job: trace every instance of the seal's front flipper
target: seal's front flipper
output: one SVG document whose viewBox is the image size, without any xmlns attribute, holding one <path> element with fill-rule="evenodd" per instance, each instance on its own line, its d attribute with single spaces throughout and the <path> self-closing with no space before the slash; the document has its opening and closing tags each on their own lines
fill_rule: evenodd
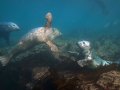
<svg viewBox="0 0 120 90">
<path fill-rule="evenodd" d="M 1 56 L 0 59 L 0 64 L 1 62 L 2 66 L 6 66 L 7 65 L 9 61 L 8 57 L 4 56 Z"/>
<path fill-rule="evenodd" d="M 76 57 L 80 54 L 78 52 L 72 51 L 66 51 L 72 56 L 76 56 Z"/>
<path fill-rule="evenodd" d="M 46 43 L 50 48 L 52 52 L 59 52 L 58 47 L 50 41 L 47 41 Z"/>
</svg>

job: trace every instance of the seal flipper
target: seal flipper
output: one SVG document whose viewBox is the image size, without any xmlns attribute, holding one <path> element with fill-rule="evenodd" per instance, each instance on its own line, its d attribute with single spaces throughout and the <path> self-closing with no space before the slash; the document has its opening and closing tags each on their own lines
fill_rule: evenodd
<svg viewBox="0 0 120 90">
<path fill-rule="evenodd" d="M 52 52 L 59 52 L 58 47 L 51 41 L 47 41 L 46 43 L 50 48 Z"/>
<path fill-rule="evenodd" d="M 10 59 L 6 56 L 0 56 L 0 64 L 1 62 L 2 66 L 6 66 L 8 64 L 9 60 Z"/>
</svg>

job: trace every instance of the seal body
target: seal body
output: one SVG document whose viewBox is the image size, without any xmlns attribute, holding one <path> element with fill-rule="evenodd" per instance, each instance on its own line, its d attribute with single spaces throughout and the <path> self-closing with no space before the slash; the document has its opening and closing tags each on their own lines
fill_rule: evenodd
<svg viewBox="0 0 120 90">
<path fill-rule="evenodd" d="M 48 45 L 48 46 L 52 52 L 58 52 L 58 48 L 53 42 L 53 40 L 57 37 L 61 35 L 61 33 L 58 29 L 54 28 L 47 28 L 47 29 L 44 27 L 37 27 L 39 28 L 35 28 L 33 29 L 20 39 L 20 40 L 14 49 L 12 50 L 11 51 L 9 55 L 10 58 L 16 56 L 16 54 L 20 52 L 21 53 L 23 51 L 28 50 L 28 49 L 33 47 L 38 44 L 44 43 Z"/>
<path fill-rule="evenodd" d="M 98 56 L 94 54 L 93 54 L 90 43 L 89 41 L 82 40 L 84 41 L 80 41 L 79 40 L 78 45 L 82 50 L 83 48 L 83 53 L 85 56 L 85 58 L 81 60 L 79 60 L 77 61 L 78 65 L 82 67 L 86 66 L 90 68 L 97 68 L 99 66 L 103 66 L 110 65 L 112 62 L 105 60 L 102 59 Z"/>
<path fill-rule="evenodd" d="M 7 41 L 6 42 L 9 46 L 10 42 L 10 33 L 14 31 L 19 31 L 20 29 L 18 25 L 12 22 L 3 22 L 5 23 L 0 23 L 0 38 L 2 38 Z"/>
<path fill-rule="evenodd" d="M 48 45 L 48 46 L 52 52 L 52 53 L 56 53 L 60 51 L 59 50 L 58 48 L 53 41 L 53 39 L 54 39 L 59 36 L 61 35 L 61 33 L 58 29 L 54 28 L 51 27 L 52 18 L 52 14 L 50 12 L 48 13 L 47 13 L 46 17 L 45 17 L 47 21 L 46 20 L 46 24 L 45 27 L 41 27 L 35 28 L 33 29 L 24 36 L 23 37 L 19 42 L 7 55 L 3 56 L 0 57 L 0 61 L 2 65 L 3 66 L 4 66 L 11 60 L 20 53 L 24 52 L 24 51 L 29 49 L 30 48 L 31 48 L 40 43 L 44 43 Z M 9 33 L 14 30 L 12 29 L 13 30 L 9 30 L 5 29 L 4 32 L 6 31 L 6 33 Z M 17 25 L 15 26 L 17 27 Z M 17 29 L 19 28 L 15 28 Z"/>
<path fill-rule="evenodd" d="M 46 43 L 50 49 L 53 53 L 57 53 L 59 51 L 57 46 L 53 43 L 53 39 L 55 39 L 57 37 L 61 35 L 61 33 L 58 29 L 54 28 L 50 28 L 46 29 L 45 27 L 37 27 L 39 28 L 35 28 L 33 29 L 24 36 L 23 36 L 15 47 L 5 56 L 0 57 L 0 61 L 2 65 L 3 66 L 4 66 L 13 58 L 19 54 L 33 47 L 38 44 L 42 43 Z"/>
<path fill-rule="evenodd" d="M 21 44 L 28 45 L 28 47 L 30 43 L 30 45 L 34 44 L 39 43 L 41 42 L 42 44 L 42 42 L 47 43 L 47 41 L 51 41 L 57 37 L 62 35 L 61 34 L 61 33 L 58 29 L 54 28 L 48 28 L 47 31 L 45 27 L 37 27 L 39 28 L 35 28 L 33 29 L 24 36 L 22 37 L 18 44 L 23 45 Z"/>
</svg>

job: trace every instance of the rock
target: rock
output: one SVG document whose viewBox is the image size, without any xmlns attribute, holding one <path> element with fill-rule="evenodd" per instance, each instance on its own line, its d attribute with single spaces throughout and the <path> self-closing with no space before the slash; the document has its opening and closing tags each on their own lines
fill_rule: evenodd
<svg viewBox="0 0 120 90">
<path fill-rule="evenodd" d="M 13 58 L 12 62 L 13 60 L 13 62 L 20 61 L 24 60 L 24 58 L 28 58 L 28 60 L 30 56 L 33 56 L 41 53 L 48 52 L 48 53 L 51 52 L 47 45 L 45 44 L 40 44 L 38 45 L 37 45 L 34 47 L 28 50 L 26 50 L 26 51 L 21 53 L 14 58 Z"/>
<path fill-rule="evenodd" d="M 86 67 L 84 68 L 80 68 L 73 58 L 75 56 L 73 56 L 66 52 L 61 52 L 60 55 L 61 61 L 55 58 L 48 46 L 45 44 L 40 44 L 28 50 L 23 53 L 19 54 L 18 56 L 14 58 L 13 62 L 9 63 L 9 65 L 8 65 L 2 69 L 0 69 L 0 79 L 1 81 L 0 86 L 0 90 L 45 90 L 119 90 L 120 88 L 120 72 L 114 70 L 118 69 L 118 67 L 112 66 L 108 66 L 100 67 L 96 70 L 90 69 Z M 76 47 L 74 44 L 70 43 L 70 47 L 66 45 L 65 47 L 63 46 L 67 43 L 61 42 L 59 47 L 62 46 L 63 50 L 67 51 L 68 50 L 73 51 L 71 50 L 76 51 L 76 48 L 70 48 L 71 46 Z M 7 88 L 6 86 L 10 86 L 9 85 L 11 86 Z"/>
<path fill-rule="evenodd" d="M 102 40 L 93 42 L 94 47 L 93 47 L 95 50 L 98 56 L 99 56 L 103 59 L 105 60 L 109 60 L 114 61 L 119 59 L 120 50 L 119 45 L 120 47 L 120 43 L 118 41 L 114 40 L 104 39 L 106 40 Z"/>
<path fill-rule="evenodd" d="M 32 73 L 32 78 L 31 82 L 27 83 L 26 86 L 28 90 L 32 90 L 34 88 L 42 88 L 42 85 L 41 85 L 44 79 L 50 76 L 51 72 L 50 74 L 49 67 L 40 67 L 42 68 L 38 67 L 34 67 L 36 68 L 33 68 Z M 42 82 L 40 83 L 39 84 L 39 86 L 35 86 L 38 85 L 38 81 L 39 82 Z"/>
<path fill-rule="evenodd" d="M 93 84 L 87 84 L 85 85 L 81 85 L 81 89 L 84 90 L 99 90 L 99 88 Z"/>
<path fill-rule="evenodd" d="M 32 73 L 33 75 L 33 80 L 41 80 L 41 79 L 46 77 L 50 75 L 49 68 L 50 67 L 45 67 L 39 68 L 41 67 L 38 67 L 34 68 L 32 72 L 34 73 Z"/>
<path fill-rule="evenodd" d="M 38 67 L 34 68 L 32 73 L 33 77 L 32 75 L 32 81 L 26 84 L 27 90 L 50 90 L 48 89 L 52 90 L 56 90 L 55 83 L 54 85 L 54 80 L 56 80 L 58 75 L 57 74 L 54 70 L 52 70 L 48 67 L 43 67 L 39 68 L 41 67 Z"/>
<path fill-rule="evenodd" d="M 91 75 L 88 76 L 89 75 L 81 73 L 77 74 L 78 75 L 68 72 L 70 73 L 64 73 L 63 77 L 64 75 L 64 77 L 61 78 L 63 79 L 59 78 L 58 77 L 57 81 L 55 81 L 56 87 L 57 85 L 57 90 L 102 90 L 100 89 L 95 85 L 94 80 L 94 78 L 92 81 L 92 78 L 90 80 L 89 76 L 90 76 L 90 77 L 94 76 L 89 73 Z"/>
<path fill-rule="evenodd" d="M 120 72 L 116 71 L 109 71 L 111 72 L 103 73 L 104 74 L 100 75 L 100 79 L 97 81 L 97 85 L 101 86 L 102 87 L 106 90 L 120 90 Z"/>
</svg>

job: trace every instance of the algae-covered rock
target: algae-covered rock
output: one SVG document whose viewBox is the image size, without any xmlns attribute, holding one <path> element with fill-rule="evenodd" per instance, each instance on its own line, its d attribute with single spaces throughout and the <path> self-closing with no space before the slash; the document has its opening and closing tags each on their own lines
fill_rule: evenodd
<svg viewBox="0 0 120 90">
<path fill-rule="evenodd" d="M 47 78 L 50 77 L 51 74 L 50 69 L 49 67 L 36 67 L 32 69 L 32 78 L 31 82 L 27 83 L 26 85 L 27 89 L 31 90 L 35 89 L 39 89 L 37 88 L 42 89 L 43 89 L 44 86 L 42 85 L 46 82 L 44 81 L 46 77 Z M 38 84 L 39 84 L 39 85 L 38 86 Z"/>
<path fill-rule="evenodd" d="M 110 90 L 120 90 L 120 72 L 116 71 L 112 71 L 105 73 L 101 74 L 99 80 L 98 79 L 97 84 L 105 89 Z"/>
<path fill-rule="evenodd" d="M 61 52 L 59 52 L 59 59 L 54 57 L 56 53 L 53 54 L 47 44 L 39 44 L 34 47 L 29 49 L 13 58 L 12 62 L 11 62 L 5 67 L 3 67 L 3 70 L 0 70 L 0 75 L 1 85 L 3 84 L 6 86 L 0 86 L 0 89 L 3 90 L 7 90 L 11 89 L 12 90 L 119 90 L 119 82 L 120 84 L 119 75 L 119 71 L 114 71 L 119 68 L 114 66 L 110 67 L 110 66 L 99 67 L 99 68 L 94 70 L 86 67 L 82 68 L 81 69 L 75 60 L 77 57 L 72 55 L 69 53 L 68 52 L 69 50 L 75 52 L 78 50 L 79 52 L 79 48 L 77 48 L 76 42 L 74 42 L 67 40 L 59 39 L 57 42 L 57 40 L 54 42 L 58 47 Z M 8 84 L 12 84 L 11 85 L 9 88 L 9 89 L 4 89 Z M 95 49 L 98 50 L 100 49 Z M 110 84 L 110 88 L 109 86 Z"/>
<path fill-rule="evenodd" d="M 119 49 L 120 43 L 116 42 L 114 41 L 116 40 L 103 40 L 101 41 L 97 42 L 99 41 L 94 42 L 94 46 L 93 44 L 94 47 L 93 47 L 95 50 L 97 54 L 97 55 L 106 60 L 110 60 L 114 61 L 120 59 L 119 55 L 120 53 L 120 47 Z"/>
<path fill-rule="evenodd" d="M 14 58 L 13 58 L 12 62 L 13 60 L 13 62 L 20 61 L 24 60 L 24 58 L 28 59 L 26 58 L 30 59 L 28 58 L 32 56 L 34 57 L 36 55 L 37 55 L 41 53 L 46 53 L 44 52 L 48 53 L 46 52 L 50 53 L 51 52 L 49 48 L 46 44 L 41 44 L 37 45 L 34 47 L 30 49 L 25 51 L 26 52 L 21 53 Z M 52 55 L 52 54 L 51 53 L 51 55 Z"/>
</svg>

